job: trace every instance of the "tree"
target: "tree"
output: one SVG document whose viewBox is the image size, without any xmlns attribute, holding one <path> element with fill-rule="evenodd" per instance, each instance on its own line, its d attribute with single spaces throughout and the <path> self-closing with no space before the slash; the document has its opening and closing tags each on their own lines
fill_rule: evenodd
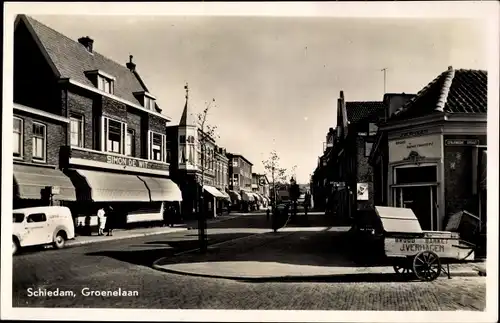
<svg viewBox="0 0 500 323">
<path fill-rule="evenodd" d="M 219 136 L 216 133 L 217 126 L 215 126 L 208 124 L 207 120 L 210 109 L 215 105 L 215 98 L 210 103 L 206 103 L 204 110 L 200 113 L 197 114 L 198 140 L 201 156 L 201 162 L 199 166 L 201 170 L 201 191 L 199 195 L 198 236 L 200 245 L 200 252 L 206 252 L 207 248 L 206 232 L 207 226 L 207 219 L 205 211 L 204 195 L 203 188 L 205 181 L 205 170 L 210 168 L 209 165 L 215 158 L 215 154 L 208 154 L 209 150 L 207 147 L 211 141 L 215 141 L 215 138 Z"/>
<path fill-rule="evenodd" d="M 270 175 L 272 184 L 273 196 L 272 207 L 275 208 L 277 199 L 277 184 L 286 182 L 286 168 L 281 168 L 279 164 L 280 158 L 274 149 L 270 154 L 268 159 L 262 161 L 265 170 L 268 175 Z"/>
</svg>

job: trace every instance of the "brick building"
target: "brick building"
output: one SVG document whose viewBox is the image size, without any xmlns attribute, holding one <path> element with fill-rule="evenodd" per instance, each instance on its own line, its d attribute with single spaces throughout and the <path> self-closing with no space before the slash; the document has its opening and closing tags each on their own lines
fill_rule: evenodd
<svg viewBox="0 0 500 323">
<path fill-rule="evenodd" d="M 374 168 L 379 170 L 375 185 L 384 193 L 376 199 L 385 205 L 412 208 L 424 230 L 444 230 L 449 216 L 459 211 L 466 210 L 479 216 L 484 225 L 486 221 L 486 181 L 487 71 L 456 69 L 450 67 L 420 91 L 417 96 L 392 113 L 386 123 L 380 125 L 375 145 L 370 158 Z"/>
<path fill-rule="evenodd" d="M 167 144 L 167 150 L 171 160 L 171 168 L 172 178 L 181 188 L 183 196 L 182 210 L 185 218 L 195 218 L 199 210 L 199 202 L 202 193 L 204 198 L 205 208 L 211 216 L 216 216 L 222 209 L 227 207 L 227 202 L 231 199 L 227 193 L 228 187 L 228 160 L 225 149 L 217 145 L 215 139 L 203 133 L 190 110 L 189 104 L 188 89 L 186 84 L 186 102 L 178 125 L 167 127 L 167 137 L 170 138 Z M 202 152 L 204 156 L 202 163 Z"/>
<path fill-rule="evenodd" d="M 62 170 L 71 179 L 72 187 L 68 187 L 68 182 L 55 185 L 60 193 L 53 196 L 72 209 L 73 215 L 83 217 L 94 216 L 100 207 L 111 206 L 119 213 L 121 222 L 160 220 L 167 202 L 177 203 L 181 198 L 180 189 L 169 178 L 169 165 L 166 158 L 166 125 L 171 119 L 164 115 L 138 73 L 132 59 L 125 66 L 108 59 L 94 50 L 94 41 L 87 36 L 74 41 L 28 16 L 20 15 L 16 20 L 14 41 L 15 45 L 14 94 L 15 108 L 14 131 L 22 129 L 20 137 L 25 147 L 15 148 L 22 153 L 14 158 L 16 163 L 20 161 L 41 164 Z M 25 176 L 15 170 L 14 178 Z M 27 178 L 35 178 L 30 173 Z"/>
<path fill-rule="evenodd" d="M 227 156 L 229 160 L 229 191 L 233 204 L 237 209 L 245 208 L 256 201 L 256 196 L 252 192 L 252 168 L 253 164 L 240 154 L 236 154 L 228 153 Z"/>
</svg>

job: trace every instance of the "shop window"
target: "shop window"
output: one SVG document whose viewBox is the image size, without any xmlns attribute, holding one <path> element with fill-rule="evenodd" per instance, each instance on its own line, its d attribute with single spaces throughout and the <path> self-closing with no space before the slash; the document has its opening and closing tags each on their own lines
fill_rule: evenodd
<svg viewBox="0 0 500 323">
<path fill-rule="evenodd" d="M 437 182 L 437 166 L 421 166 L 419 167 L 400 167 L 395 169 L 395 184 L 421 183 L 433 183 Z"/>
<path fill-rule="evenodd" d="M 17 157 L 22 157 L 23 153 L 23 133 L 24 135 L 23 126 L 23 119 L 22 119 L 15 117 L 13 119 L 13 155 Z"/>
<path fill-rule="evenodd" d="M 70 142 L 71 146 L 79 147 L 83 147 L 83 124 L 84 124 L 82 116 L 75 115 L 71 115 L 70 120 Z"/>
<path fill-rule="evenodd" d="M 128 156 L 135 156 L 135 131 L 132 129 L 127 129 L 127 134 L 125 144 L 125 155 Z"/>
<path fill-rule="evenodd" d="M 371 142 L 365 142 L 364 156 L 367 157 L 371 156 L 370 155 L 371 149 L 372 151 L 373 143 Z"/>
<path fill-rule="evenodd" d="M 46 127 L 44 124 L 38 123 L 33 123 L 33 159 L 41 161 L 45 161 L 46 157 Z"/>
</svg>

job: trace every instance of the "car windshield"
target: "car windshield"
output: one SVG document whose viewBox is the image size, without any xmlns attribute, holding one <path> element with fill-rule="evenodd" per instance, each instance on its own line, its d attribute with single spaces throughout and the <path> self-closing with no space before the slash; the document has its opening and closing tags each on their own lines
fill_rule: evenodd
<svg viewBox="0 0 500 323">
<path fill-rule="evenodd" d="M 23 222 L 24 218 L 24 214 L 22 213 L 13 213 L 13 223 L 19 223 Z"/>
</svg>

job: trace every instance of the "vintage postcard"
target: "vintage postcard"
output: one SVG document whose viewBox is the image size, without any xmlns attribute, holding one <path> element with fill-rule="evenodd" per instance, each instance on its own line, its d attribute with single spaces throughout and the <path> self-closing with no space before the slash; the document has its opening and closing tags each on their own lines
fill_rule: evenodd
<svg viewBox="0 0 500 323">
<path fill-rule="evenodd" d="M 498 173 L 499 5 L 495 2 L 339 2 L 171 3 L 6 3 L 4 18 L 4 74 L 2 116 L 2 318 L 26 320 L 248 321 L 493 322 L 498 320 Z"/>
</svg>

